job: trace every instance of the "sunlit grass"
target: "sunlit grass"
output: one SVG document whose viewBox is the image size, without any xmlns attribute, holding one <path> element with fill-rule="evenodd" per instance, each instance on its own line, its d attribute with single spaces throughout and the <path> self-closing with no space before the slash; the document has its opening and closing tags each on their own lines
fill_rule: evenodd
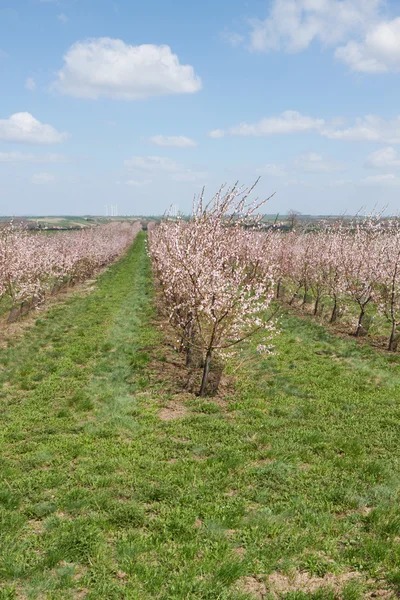
<svg viewBox="0 0 400 600">
<path fill-rule="evenodd" d="M 256 352 L 257 339 L 247 347 L 231 367 L 235 372 L 235 386 L 220 403 L 213 398 L 175 397 L 156 372 L 154 356 L 161 362 L 164 352 L 162 337 L 151 322 L 154 313 L 151 277 L 141 234 L 128 255 L 101 276 L 96 291 L 86 298 L 73 297 L 40 317 L 26 335 L 0 352 L 0 406 L 2 421 L 0 444 L 0 599 L 32 598 L 57 600 L 71 598 L 149 600 L 243 600 L 258 597 L 247 584 L 250 580 L 263 591 L 263 598 L 354 600 L 367 598 L 367 588 L 382 589 L 389 585 L 400 594 L 400 437 L 400 358 L 331 335 L 312 321 L 283 316 L 282 333 L 276 340 L 277 355 L 261 359 Z M 271 592 L 270 574 L 287 577 L 306 572 L 316 583 L 331 573 L 338 580 L 350 571 L 355 577 L 334 589 L 320 583 L 315 591 L 291 590 Z M 160 420 L 158 411 L 172 401 L 183 403 L 186 410 L 179 419 Z"/>
</svg>

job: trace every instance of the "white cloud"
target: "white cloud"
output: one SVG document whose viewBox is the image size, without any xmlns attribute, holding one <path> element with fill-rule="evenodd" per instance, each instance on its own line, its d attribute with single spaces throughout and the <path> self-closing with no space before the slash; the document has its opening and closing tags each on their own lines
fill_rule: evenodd
<svg viewBox="0 0 400 600">
<path fill-rule="evenodd" d="M 50 153 L 39 155 L 22 153 L 20 152 L 0 152 L 0 163 L 19 163 L 23 162 L 32 163 L 67 163 L 71 161 L 65 156 L 60 154 L 56 154 Z"/>
<path fill-rule="evenodd" d="M 287 176 L 286 168 L 282 165 L 270 163 L 267 163 L 258 168 L 256 172 L 261 175 L 265 175 L 268 177 L 283 177 Z"/>
<path fill-rule="evenodd" d="M 135 100 L 161 95 L 198 92 L 202 86 L 200 78 L 195 75 L 193 67 L 189 65 L 181 65 L 178 58 L 167 45 L 144 44 L 139 46 L 129 45 L 118 39 L 104 38 L 95 38 L 79 42 L 70 47 L 64 57 L 64 67 L 59 71 L 57 79 L 51 87 L 63 94 L 81 98 L 96 99 L 103 96 L 129 100 Z"/>
<path fill-rule="evenodd" d="M 242 44 L 244 40 L 244 36 L 235 32 L 229 30 L 225 30 L 220 33 L 220 35 L 221 39 L 233 47 L 237 47 Z"/>
<path fill-rule="evenodd" d="M 261 175 L 265 175 L 269 177 L 287 178 L 292 175 L 299 172 L 310 173 L 329 173 L 343 170 L 345 168 L 343 164 L 324 158 L 323 155 L 312 152 L 301 155 L 286 165 L 282 164 L 268 163 L 257 168 L 256 172 Z"/>
<path fill-rule="evenodd" d="M 354 71 L 369 73 L 400 72 L 400 15 L 392 19 L 387 17 L 387 2 L 383 0 L 272 0 L 266 19 L 255 18 L 250 20 L 250 33 L 249 50 L 259 52 L 282 51 L 288 53 L 297 53 L 303 51 L 316 41 L 324 47 L 335 47 L 335 57 L 346 64 Z M 226 32 L 227 42 L 230 36 L 234 42 L 241 43 L 240 35 Z"/>
<path fill-rule="evenodd" d="M 335 55 L 338 59 L 349 65 L 352 70 L 361 72 L 374 73 L 379 73 L 393 71 L 400 71 L 400 16 L 390 21 L 386 21 L 379 23 L 369 31 L 367 33 L 363 42 L 350 41 L 344 46 L 337 48 Z"/>
<path fill-rule="evenodd" d="M 36 87 L 36 83 L 34 79 L 35 78 L 30 77 L 28 79 L 27 77 L 25 84 L 25 88 L 29 90 L 30 91 L 35 91 Z"/>
<path fill-rule="evenodd" d="M 354 126 L 344 129 L 327 128 L 322 131 L 322 135 L 331 139 L 350 141 L 368 141 L 385 143 L 390 144 L 395 144 L 400 143 L 400 115 L 389 121 L 384 120 L 380 117 L 373 115 L 368 115 L 363 118 L 357 118 Z"/>
<path fill-rule="evenodd" d="M 169 172 L 174 171 L 178 171 L 180 167 L 175 161 L 166 157 L 152 156 L 136 156 L 124 161 L 125 166 L 129 168 L 144 171 L 165 171 Z"/>
<path fill-rule="evenodd" d="M 252 28 L 250 42 L 250 49 L 254 51 L 272 51 L 282 50 L 289 53 L 299 52 L 306 49 L 315 39 L 324 45 L 336 45 L 355 33 L 366 30 L 377 19 L 380 9 L 383 4 L 383 0 L 273 0 L 266 20 L 252 19 L 250 23 Z"/>
<path fill-rule="evenodd" d="M 382 169 L 393 168 L 400 168 L 400 157 L 397 152 L 393 147 L 385 147 L 374 152 L 370 154 L 367 158 L 365 163 L 367 167 Z"/>
<path fill-rule="evenodd" d="M 5 141 L 35 144 L 53 144 L 62 142 L 69 136 L 65 133 L 58 132 L 55 128 L 50 125 L 41 123 L 28 112 L 14 113 L 7 119 L 0 119 L 0 140 Z"/>
<path fill-rule="evenodd" d="M 233 135 L 250 136 L 264 136 L 277 134 L 305 132 L 305 131 L 318 130 L 324 125 L 325 121 L 322 119 L 317 119 L 300 114 L 299 112 L 290 110 L 282 113 L 277 117 L 265 118 L 254 124 L 249 124 L 245 122 L 229 129 L 229 133 Z"/>
<path fill-rule="evenodd" d="M 331 172 L 340 171 L 344 169 L 344 165 L 337 162 L 324 159 L 322 155 L 312 152 L 299 156 L 294 162 L 294 168 L 302 171 L 308 173 L 326 173 Z"/>
<path fill-rule="evenodd" d="M 135 156 L 130 159 L 124 161 L 125 166 L 132 171 L 149 173 L 154 177 L 168 177 L 168 179 L 178 182 L 193 182 L 206 179 L 208 174 L 204 172 L 199 172 L 186 167 L 167 157 L 153 156 Z"/>
<path fill-rule="evenodd" d="M 210 131 L 208 134 L 209 137 L 215 139 L 223 138 L 225 134 L 225 132 L 221 129 L 217 129 Z"/>
<path fill-rule="evenodd" d="M 348 179 L 335 179 L 331 181 L 330 181 L 329 185 L 333 187 L 339 187 L 353 184 L 354 183 L 352 180 Z"/>
<path fill-rule="evenodd" d="M 386 175 L 381 175 L 369 176 L 361 180 L 361 184 L 372 185 L 382 185 L 395 186 L 400 185 L 400 178 L 393 174 L 384 174 Z"/>
<path fill-rule="evenodd" d="M 255 123 L 242 122 L 238 125 L 224 130 L 218 129 L 208 133 L 209 137 L 216 138 L 223 138 L 226 134 L 244 136 L 263 136 L 309 132 L 313 131 L 322 136 L 333 140 L 352 141 L 367 141 L 388 144 L 400 144 L 400 115 L 388 120 L 375 115 L 368 115 L 356 119 L 353 125 L 346 127 L 344 118 L 338 117 L 328 120 L 306 116 L 296 111 L 285 111 L 278 116 L 264 118 Z"/>
<path fill-rule="evenodd" d="M 206 172 L 200 172 L 189 169 L 183 169 L 179 171 L 172 173 L 170 177 L 173 181 L 180 182 L 187 182 L 192 183 L 199 182 L 204 182 L 205 179 L 207 179 L 208 175 Z"/>
<path fill-rule="evenodd" d="M 57 17 L 58 21 L 59 21 L 63 24 L 67 24 L 69 22 L 69 18 L 63 13 L 60 13 Z"/>
<path fill-rule="evenodd" d="M 177 147 L 192 147 L 196 146 L 196 142 L 193 140 L 185 136 L 169 136 L 157 135 L 149 138 L 150 142 L 159 146 L 168 147 L 168 146 Z"/>
<path fill-rule="evenodd" d="M 126 185 L 134 187 L 143 187 L 150 184 L 151 182 L 151 180 L 138 180 L 130 179 L 125 182 Z"/>
<path fill-rule="evenodd" d="M 45 185 L 53 183 L 56 181 L 56 177 L 54 175 L 47 173 L 37 173 L 39 174 L 34 174 L 32 178 L 32 183 L 38 185 Z"/>
</svg>

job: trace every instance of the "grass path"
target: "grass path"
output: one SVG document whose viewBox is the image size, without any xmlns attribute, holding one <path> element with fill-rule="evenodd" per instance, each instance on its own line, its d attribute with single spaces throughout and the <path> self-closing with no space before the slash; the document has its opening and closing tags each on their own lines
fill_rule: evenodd
<svg viewBox="0 0 400 600">
<path fill-rule="evenodd" d="M 275 358 L 260 359 L 255 352 L 257 339 L 243 352 L 244 363 L 235 374 L 237 387 L 222 399 L 199 399 L 190 394 L 178 394 L 164 381 L 158 365 L 169 365 L 170 352 L 152 323 L 154 313 L 150 270 L 144 247 L 144 237 L 141 233 L 127 256 L 100 277 L 97 288 L 89 297 L 71 297 L 65 304 L 49 310 L 25 335 L 6 350 L 0 350 L 0 599 L 179 600 L 232 600 L 285 598 L 292 600 L 347 600 L 395 597 L 400 591 L 400 359 L 332 336 L 309 321 L 285 316 Z"/>
</svg>

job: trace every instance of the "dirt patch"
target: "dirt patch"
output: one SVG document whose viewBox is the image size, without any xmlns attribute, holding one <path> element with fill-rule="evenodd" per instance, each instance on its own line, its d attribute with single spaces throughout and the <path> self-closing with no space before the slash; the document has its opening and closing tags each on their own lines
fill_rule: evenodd
<svg viewBox="0 0 400 600">
<path fill-rule="evenodd" d="M 253 462 L 252 462 L 250 466 L 254 468 L 255 467 L 260 467 L 276 463 L 276 459 L 270 458 L 263 458 L 265 459 L 260 459 Z"/>
<path fill-rule="evenodd" d="M 37 520 L 29 520 L 28 523 L 29 526 L 32 531 L 34 531 L 34 533 L 38 535 L 42 534 L 44 530 L 44 526 L 43 521 Z"/>
<path fill-rule="evenodd" d="M 235 553 L 239 558 L 243 558 L 245 554 L 245 548 L 241 547 L 237 547 L 233 548 L 234 555 Z"/>
<path fill-rule="evenodd" d="M 379 598 L 385 600 L 394 600 L 397 596 L 392 591 L 388 590 L 380 589 L 382 590 L 378 590 L 372 591 L 370 592 L 365 595 L 366 600 L 371 600 L 375 598 Z"/>
<path fill-rule="evenodd" d="M 75 591 L 74 598 L 77 600 L 81 600 L 87 597 L 89 593 L 89 588 L 85 588 L 81 590 L 76 592 Z"/>
<path fill-rule="evenodd" d="M 180 403 L 176 401 L 171 401 L 167 406 L 163 408 L 159 411 L 158 416 L 161 420 L 166 422 L 174 420 L 185 417 L 188 413 L 188 409 Z"/>
<path fill-rule="evenodd" d="M 72 516 L 68 514 L 63 512 L 57 511 L 58 512 L 54 513 L 56 517 L 60 519 L 61 520 L 66 520 L 70 521 L 74 519 L 73 518 Z"/>
<path fill-rule="evenodd" d="M 243 577 L 239 579 L 239 583 L 240 591 L 246 594 L 251 594 L 254 599 L 261 600 L 265 597 L 267 593 L 267 589 L 265 584 L 261 581 L 253 577 Z"/>
<path fill-rule="evenodd" d="M 291 575 L 287 576 L 277 572 L 269 576 L 268 580 L 268 584 L 271 591 L 277 594 L 300 591 L 304 593 L 313 593 L 322 588 L 329 588 L 339 592 L 343 588 L 345 584 L 353 580 L 360 580 L 361 576 L 360 573 L 352 571 L 338 575 L 329 572 L 322 577 L 313 576 L 306 572 L 296 572 Z"/>
<path fill-rule="evenodd" d="M 374 509 L 374 507 L 362 506 L 357 512 L 363 516 L 368 516 Z"/>
<path fill-rule="evenodd" d="M 364 517 L 368 516 L 374 509 L 376 507 L 369 507 L 364 505 L 357 509 L 349 510 L 342 512 L 340 512 L 336 513 L 336 516 L 341 519 L 347 518 L 353 515 L 360 515 Z"/>
<path fill-rule="evenodd" d="M 315 577 L 306 572 L 295 571 L 291 575 L 287 575 L 277 572 L 273 573 L 266 579 L 254 577 L 243 577 L 239 579 L 238 584 L 240 591 L 251 595 L 254 599 L 261 600 L 268 597 L 279 598 L 289 593 L 300 592 L 307 594 L 313 594 L 324 588 L 332 590 L 337 594 L 340 594 L 344 587 L 349 583 L 353 581 L 363 582 L 369 587 L 371 591 L 365 593 L 363 597 L 367 599 L 379 598 L 387 600 L 394 600 L 396 596 L 391 590 L 386 589 L 377 582 L 372 580 L 365 581 L 362 575 L 355 571 L 350 571 L 337 575 L 329 572 L 322 577 Z"/>
</svg>

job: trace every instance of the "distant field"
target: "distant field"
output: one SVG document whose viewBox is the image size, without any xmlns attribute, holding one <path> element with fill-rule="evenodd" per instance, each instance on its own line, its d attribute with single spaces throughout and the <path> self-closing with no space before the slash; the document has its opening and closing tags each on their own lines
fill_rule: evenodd
<svg viewBox="0 0 400 600">
<path fill-rule="evenodd" d="M 132 222 L 136 221 L 139 217 L 115 217 L 89 216 L 85 217 L 65 216 L 43 216 L 37 217 L 33 216 L 21 217 L 0 217 L 0 223 L 8 223 L 11 219 L 14 224 L 20 224 L 32 229 L 78 229 L 96 226 L 116 221 L 127 221 Z"/>
</svg>

